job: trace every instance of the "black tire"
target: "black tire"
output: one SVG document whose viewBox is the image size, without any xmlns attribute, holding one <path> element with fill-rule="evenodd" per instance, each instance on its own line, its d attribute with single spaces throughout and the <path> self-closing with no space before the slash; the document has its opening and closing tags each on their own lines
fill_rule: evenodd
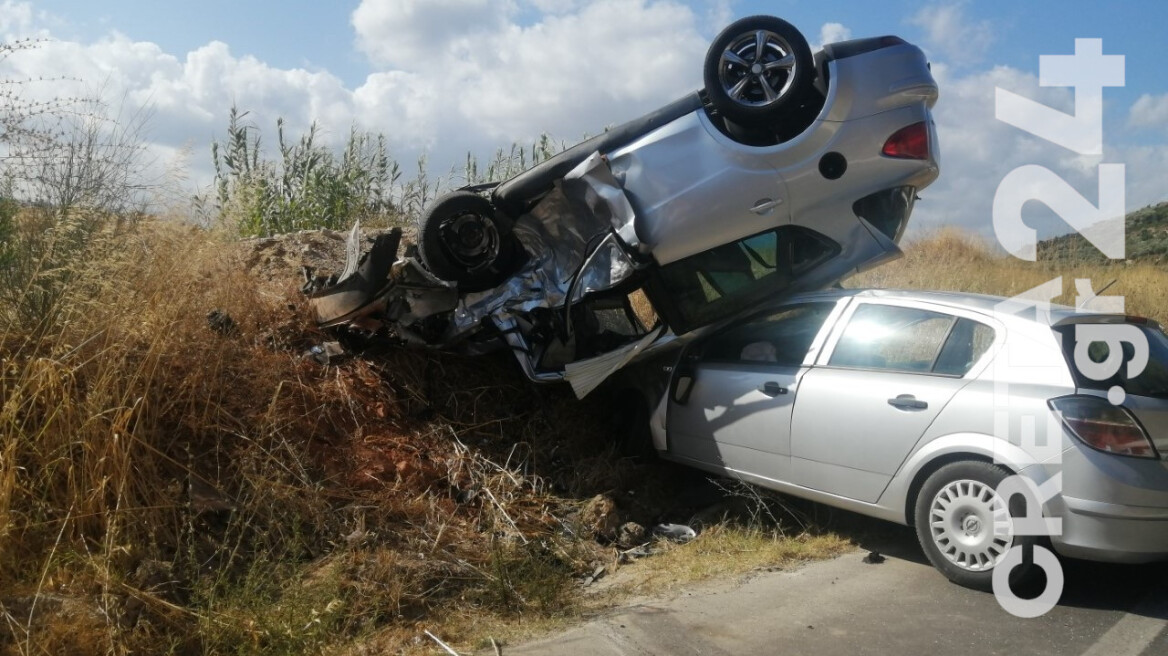
<svg viewBox="0 0 1168 656">
<path fill-rule="evenodd" d="M 418 246 L 422 264 L 439 279 L 457 283 L 461 291 L 481 291 L 496 286 L 515 272 L 522 260 L 522 248 L 511 231 L 511 222 L 497 213 L 487 199 L 473 192 L 455 191 L 440 198 L 430 206 L 422 217 Z"/>
<path fill-rule="evenodd" d="M 992 536 L 992 521 L 987 527 L 985 514 L 971 511 L 968 515 L 962 515 L 962 496 L 951 502 L 945 516 L 931 516 L 934 505 L 942 491 L 952 492 L 956 487 L 959 496 L 963 484 L 972 484 L 966 490 L 977 490 L 976 484 L 993 491 L 1011 472 L 997 465 L 979 461 L 960 461 L 945 465 L 929 476 L 921 488 L 915 502 L 914 522 L 919 542 L 930 563 L 951 581 L 961 586 L 984 591 L 992 591 L 993 565 L 1013 545 L 1036 544 L 1035 536 Z M 987 560 L 992 554 L 995 560 L 979 564 L 961 556 L 961 547 L 954 538 L 961 532 L 957 525 L 970 520 L 977 523 L 961 528 L 990 529 L 991 535 L 984 536 L 994 545 L 992 549 L 969 548 L 974 552 L 982 551 Z M 1038 568 L 1018 566 L 1011 572 L 1010 581 L 1012 587 L 1026 584 Z M 1009 509 L 1014 516 L 1021 515 L 1020 498 L 1014 498 Z M 975 495 L 969 495 L 967 503 L 976 504 Z M 942 527 L 933 526 L 933 518 L 941 520 Z M 1000 502 L 995 492 L 993 496 Z"/>
<path fill-rule="evenodd" d="M 703 70 L 705 89 L 713 105 L 723 116 L 749 129 L 772 124 L 809 95 L 815 76 L 811 50 L 802 34 L 792 25 L 777 17 L 761 15 L 741 19 L 728 26 L 715 38 L 707 52 Z"/>
</svg>

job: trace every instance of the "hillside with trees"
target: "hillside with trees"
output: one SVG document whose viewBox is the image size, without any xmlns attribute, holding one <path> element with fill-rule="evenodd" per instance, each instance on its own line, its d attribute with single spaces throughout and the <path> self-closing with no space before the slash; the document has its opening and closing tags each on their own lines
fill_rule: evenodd
<svg viewBox="0 0 1168 656">
<path fill-rule="evenodd" d="M 1126 260 L 1135 262 L 1168 263 L 1168 202 L 1162 202 L 1128 213 L 1125 218 Z M 1039 259 L 1066 262 L 1078 261 L 1103 263 L 1107 258 L 1077 232 L 1039 242 Z"/>
</svg>

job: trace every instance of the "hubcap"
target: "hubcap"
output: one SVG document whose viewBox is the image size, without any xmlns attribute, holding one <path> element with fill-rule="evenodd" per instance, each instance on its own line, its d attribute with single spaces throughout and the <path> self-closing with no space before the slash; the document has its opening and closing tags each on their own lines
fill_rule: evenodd
<svg viewBox="0 0 1168 656">
<path fill-rule="evenodd" d="M 759 30 L 752 33 L 743 34 L 730 43 L 722 54 L 719 66 L 719 76 L 723 89 L 731 99 L 741 104 L 751 106 L 767 106 L 783 98 L 790 88 L 795 76 L 797 65 L 792 48 L 788 42 L 776 33 L 765 30 Z"/>
<path fill-rule="evenodd" d="M 1006 505 L 993 488 L 975 480 L 958 480 L 947 485 L 935 495 L 930 507 L 929 518 L 931 535 L 936 546 L 947 559 L 959 567 L 971 571 L 987 571 L 997 565 L 1006 554 L 1013 542 L 1012 527 Z"/>
<path fill-rule="evenodd" d="M 487 218 L 472 212 L 467 212 L 453 217 L 443 224 L 441 232 L 444 244 L 451 257 L 460 265 L 470 270 L 492 263 L 498 257 L 500 246 L 500 238 L 494 223 Z"/>
</svg>

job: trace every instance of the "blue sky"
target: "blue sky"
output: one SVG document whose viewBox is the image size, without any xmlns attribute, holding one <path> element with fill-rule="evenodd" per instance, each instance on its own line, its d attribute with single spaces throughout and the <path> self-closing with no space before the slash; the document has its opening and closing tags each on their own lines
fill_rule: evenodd
<svg viewBox="0 0 1168 656">
<path fill-rule="evenodd" d="M 286 0 L 278 3 L 241 0 L 201 0 L 197 2 L 159 2 L 155 0 L 37 0 L 33 6 L 56 16 L 58 37 L 93 40 L 114 29 L 135 40 L 156 42 L 169 52 L 185 53 L 215 39 L 230 44 L 238 55 L 249 54 L 280 68 L 304 67 L 330 70 L 350 84 L 356 84 L 374 69 L 354 46 L 350 16 L 358 2 L 321 2 L 317 0 Z M 1127 93 L 1116 93 L 1117 98 L 1152 85 L 1165 86 L 1163 34 L 1153 26 L 1168 26 L 1168 2 L 1106 2 L 1081 0 L 1009 2 L 983 0 L 966 3 L 968 15 L 975 20 L 992 20 L 996 36 L 991 62 L 1023 68 L 1034 68 L 1036 53 L 1055 53 L 1073 38 L 1103 37 L 1106 48 L 1129 57 Z M 727 4 L 735 17 L 761 13 L 776 14 L 802 27 L 832 21 L 847 25 L 855 35 L 895 34 L 919 36 L 920 30 L 905 19 L 923 6 L 921 2 L 907 0 L 819 2 L 744 0 Z M 528 10 L 520 22 L 529 24 L 538 20 L 538 12 Z M 712 37 L 721 25 L 704 25 L 703 36 Z M 706 8 L 714 3 L 692 2 L 693 7 Z"/>
<path fill-rule="evenodd" d="M 1168 90 L 1162 30 L 1168 23 L 1168 3 L 940 1 L 814 2 L 795 0 L 382 0 L 260 3 L 252 1 L 0 0 L 0 32 L 6 39 L 28 34 L 52 37 L 57 42 L 27 62 L 5 62 L 19 72 L 76 77 L 155 110 L 153 135 L 161 157 L 185 157 L 193 184 L 205 183 L 210 172 L 206 149 L 211 139 L 222 136 L 228 106 L 235 101 L 266 131 L 283 115 L 294 129 L 316 119 L 333 135 L 345 135 L 350 124 L 386 133 L 397 158 L 408 163 L 424 152 L 435 170 L 444 170 L 465 159 L 467 150 L 483 157 L 499 146 L 548 132 L 567 143 L 649 110 L 700 84 L 700 59 L 706 43 L 729 19 L 757 13 L 777 14 L 797 25 L 814 45 L 827 38 L 897 34 L 925 48 L 943 90 L 936 114 L 941 130 L 943 173 L 914 218 L 915 229 L 955 224 L 986 233 L 988 208 L 999 180 L 1013 167 L 1036 162 L 1053 168 L 1090 199 L 1095 199 L 1094 165 L 1101 161 L 1127 163 L 1127 209 L 1168 198 Z M 1105 89 L 1105 154 L 1100 160 L 1073 156 L 994 120 L 992 98 L 995 85 L 1069 109 L 1069 90 L 1037 88 L 1038 56 L 1071 53 L 1075 38 L 1102 37 L 1104 52 L 1126 56 L 1126 86 Z M 649 63 L 643 70 L 629 71 L 629 60 Z"/>
<path fill-rule="evenodd" d="M 354 45 L 350 16 L 358 2 L 322 2 L 318 0 L 286 0 L 278 3 L 249 0 L 200 0 L 196 2 L 161 2 L 154 0 L 36 0 L 33 6 L 57 16 L 60 28 L 53 31 L 61 38 L 93 40 L 114 29 L 137 41 L 153 41 L 171 53 L 185 53 L 213 40 L 225 41 L 237 55 L 249 54 L 280 68 L 328 69 L 352 86 L 375 70 Z M 1035 71 L 1037 53 L 1057 53 L 1075 38 L 1096 37 L 1104 39 L 1105 50 L 1127 55 L 1128 86 L 1114 93 L 1115 98 L 1134 101 L 1137 90 L 1158 86 L 1168 91 L 1168 76 L 1164 75 L 1165 54 L 1162 27 L 1168 25 L 1168 3 L 1149 1 L 1108 2 L 1079 0 L 1009 2 L 983 0 L 965 3 L 970 19 L 992 21 L 996 39 L 987 61 Z M 762 13 L 778 15 L 803 28 L 838 21 L 851 29 L 854 35 L 896 34 L 919 38 L 921 30 L 906 19 L 923 6 L 921 2 L 908 0 L 812 2 L 793 0 L 745 0 L 727 3 L 734 17 Z M 518 22 L 530 24 L 539 19 L 538 11 L 527 10 Z M 712 37 L 721 26 L 707 23 L 702 36 Z M 706 11 L 715 3 L 691 2 L 691 6 Z"/>
</svg>

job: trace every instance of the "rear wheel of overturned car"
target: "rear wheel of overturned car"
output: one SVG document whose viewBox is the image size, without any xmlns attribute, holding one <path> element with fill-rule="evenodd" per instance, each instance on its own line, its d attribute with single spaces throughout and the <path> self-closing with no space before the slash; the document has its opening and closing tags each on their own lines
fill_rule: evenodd
<svg viewBox="0 0 1168 656">
<path fill-rule="evenodd" d="M 732 23 L 715 38 L 706 55 L 703 72 L 706 91 L 713 105 L 723 116 L 748 128 L 762 127 L 773 122 L 808 97 L 814 78 L 814 67 L 811 50 L 804 37 L 795 27 L 783 20 L 772 16 L 751 16 Z"/>
<path fill-rule="evenodd" d="M 455 283 L 464 291 L 480 291 L 496 286 L 514 272 L 522 258 L 522 248 L 512 233 L 510 221 L 499 216 L 486 198 L 470 191 L 456 191 L 443 196 L 430 206 L 422 217 L 418 247 L 423 265 L 438 278 Z"/>
<path fill-rule="evenodd" d="M 1001 562 L 1012 547 L 1035 543 L 1033 536 L 1015 536 L 1008 516 L 1022 514 L 1022 509 L 1013 504 L 1010 508 L 995 489 L 1011 472 L 999 466 L 982 461 L 961 461 L 944 465 L 927 478 L 917 497 L 915 507 L 915 527 L 921 546 L 932 565 L 953 582 L 966 587 L 988 591 L 992 589 L 994 568 Z M 1025 585 L 1033 576 L 1033 566 L 1019 565 L 1010 574 L 1011 587 Z"/>
</svg>

